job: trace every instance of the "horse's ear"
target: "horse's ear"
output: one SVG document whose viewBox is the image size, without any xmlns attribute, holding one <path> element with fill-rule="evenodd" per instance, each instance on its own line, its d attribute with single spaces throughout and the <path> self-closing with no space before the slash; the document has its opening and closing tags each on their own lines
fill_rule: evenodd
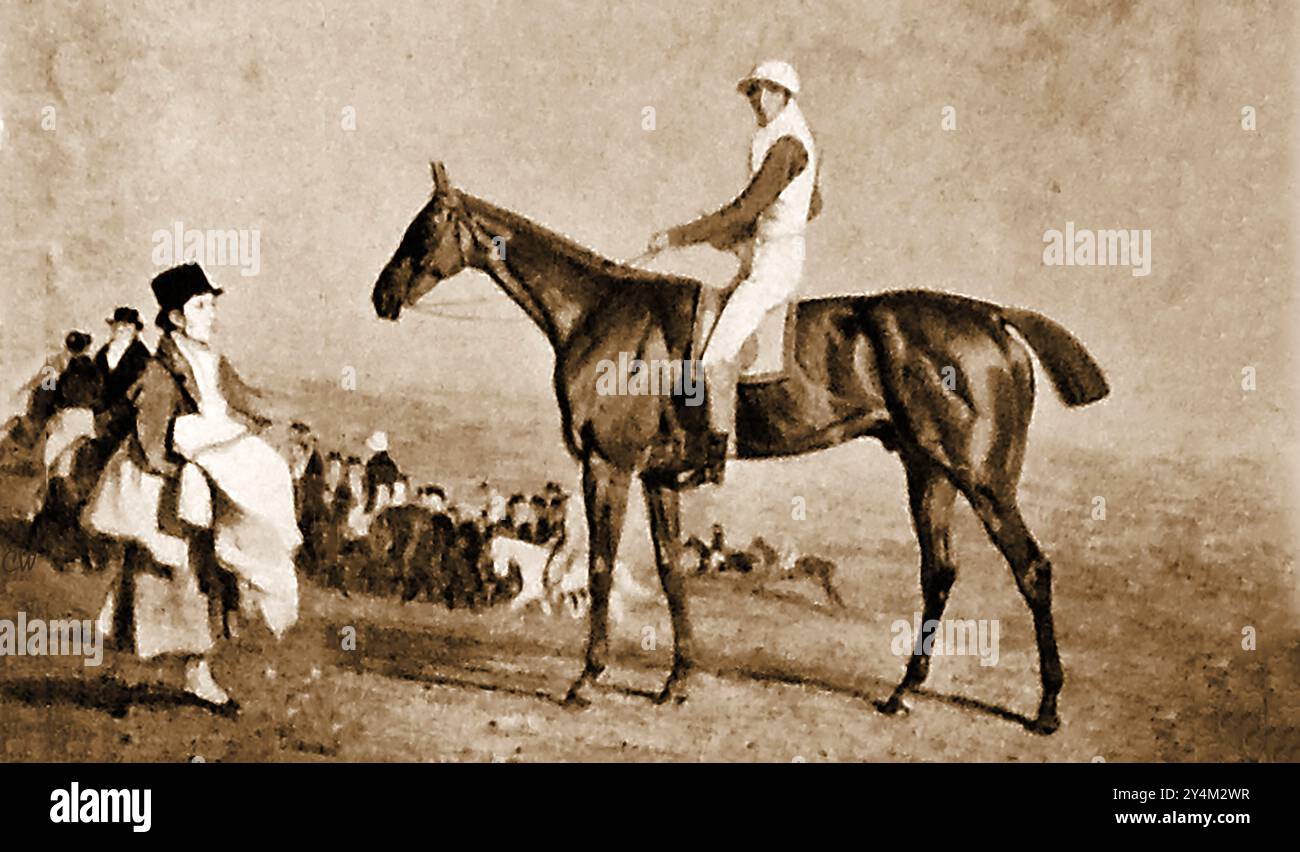
<svg viewBox="0 0 1300 852">
<path fill-rule="evenodd" d="M 434 161 L 430 163 L 435 192 L 438 195 L 445 194 L 450 188 L 446 173 L 445 167 L 441 161 Z"/>
</svg>

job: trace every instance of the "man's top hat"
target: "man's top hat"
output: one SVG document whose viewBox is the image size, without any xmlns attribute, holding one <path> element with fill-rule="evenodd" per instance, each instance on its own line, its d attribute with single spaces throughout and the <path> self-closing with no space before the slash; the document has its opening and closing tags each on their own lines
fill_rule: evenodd
<svg viewBox="0 0 1300 852">
<path fill-rule="evenodd" d="M 201 267 L 196 263 L 191 262 L 165 270 L 152 280 L 151 287 L 159 305 L 158 324 L 172 311 L 182 309 L 185 303 L 194 297 L 205 294 L 221 295 L 223 290 L 212 286 Z"/>
<path fill-rule="evenodd" d="M 116 308 L 112 317 L 105 320 L 109 325 L 122 324 L 134 324 L 138 330 L 143 329 L 143 324 L 140 319 L 138 311 L 129 307 L 121 306 Z"/>
</svg>

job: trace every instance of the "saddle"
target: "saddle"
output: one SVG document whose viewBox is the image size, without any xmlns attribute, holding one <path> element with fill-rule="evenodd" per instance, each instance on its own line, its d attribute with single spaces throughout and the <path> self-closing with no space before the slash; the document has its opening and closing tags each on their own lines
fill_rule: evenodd
<svg viewBox="0 0 1300 852">
<path fill-rule="evenodd" d="M 787 369 L 793 358 L 796 332 L 797 302 L 792 301 L 782 308 L 769 313 L 741 348 L 738 361 L 738 384 L 760 384 L 782 380 L 786 377 Z M 696 305 L 691 344 L 692 357 L 700 357 L 716 322 L 732 291 L 706 287 L 701 287 Z"/>
</svg>

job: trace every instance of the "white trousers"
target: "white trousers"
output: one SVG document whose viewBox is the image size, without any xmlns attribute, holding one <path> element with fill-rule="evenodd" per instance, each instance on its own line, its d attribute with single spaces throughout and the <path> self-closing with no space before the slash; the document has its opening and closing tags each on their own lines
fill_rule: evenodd
<svg viewBox="0 0 1300 852">
<path fill-rule="evenodd" d="M 736 287 L 711 333 L 701 359 L 706 368 L 735 362 L 744 344 L 770 313 L 783 307 L 797 296 L 802 277 L 805 254 L 805 241 L 801 235 L 756 242 L 748 261 L 742 256 L 741 274 L 744 278 Z"/>
<path fill-rule="evenodd" d="M 742 255 L 739 273 L 742 279 L 729 298 L 708 339 L 701 357 L 705 375 L 709 414 L 712 428 L 720 432 L 733 433 L 735 406 L 734 401 L 736 362 L 743 346 L 772 312 L 782 309 L 797 296 L 801 284 L 806 242 L 801 235 L 754 242 L 748 257 Z"/>
</svg>

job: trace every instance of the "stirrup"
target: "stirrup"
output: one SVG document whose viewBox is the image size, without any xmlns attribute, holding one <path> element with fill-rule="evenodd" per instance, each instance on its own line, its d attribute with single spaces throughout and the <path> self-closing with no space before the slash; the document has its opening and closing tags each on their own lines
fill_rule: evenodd
<svg viewBox="0 0 1300 852">
<path fill-rule="evenodd" d="M 709 484 L 720 485 L 724 482 L 729 437 L 727 433 L 710 430 L 708 433 L 694 436 L 692 443 L 692 452 L 688 453 L 688 461 L 687 468 L 678 474 L 675 484 L 676 488 L 691 488 Z"/>
</svg>

